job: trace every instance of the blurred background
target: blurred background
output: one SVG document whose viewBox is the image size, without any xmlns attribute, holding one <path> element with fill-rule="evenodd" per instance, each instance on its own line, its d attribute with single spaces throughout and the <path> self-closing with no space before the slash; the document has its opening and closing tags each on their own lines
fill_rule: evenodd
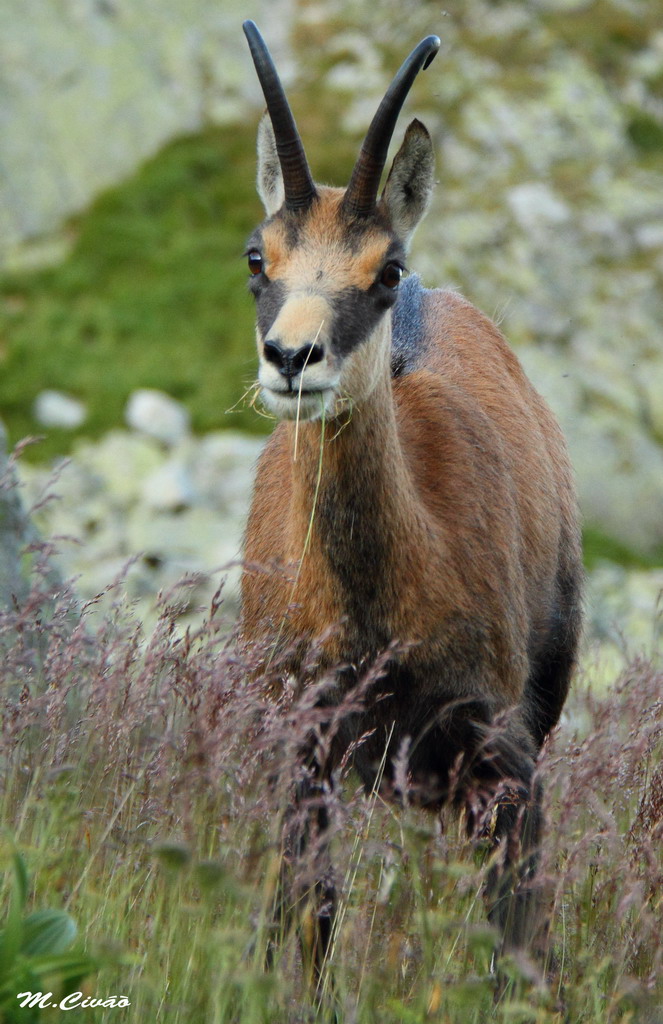
<svg viewBox="0 0 663 1024">
<path fill-rule="evenodd" d="M 345 184 L 362 137 L 391 76 L 411 47 L 430 31 L 442 38 L 441 55 L 415 85 L 395 137 L 394 151 L 409 119 L 420 116 L 437 144 L 439 182 L 433 206 L 415 238 L 410 263 L 428 286 L 452 286 L 497 321 L 563 424 L 575 464 L 584 518 L 588 586 L 587 665 L 610 674 L 626 650 L 655 656 L 660 647 L 663 544 L 663 4 L 658 0 L 452 0 L 444 6 L 422 0 L 407 6 L 387 0 L 60 0 L 4 0 L 0 12 L 0 415 L 12 446 L 27 436 L 40 436 L 20 457 L 24 497 L 45 536 L 56 536 L 62 572 L 76 574 L 81 595 L 93 598 L 134 558 L 125 585 L 147 620 L 158 591 L 191 574 L 179 597 L 185 621 L 213 593 L 224 573 L 215 571 L 238 557 L 254 460 L 271 425 L 244 397 L 255 373 L 252 304 L 245 288 L 244 241 L 263 213 L 255 193 L 255 131 L 263 103 L 241 29 L 245 17 L 255 18 L 278 62 L 317 180 Z M 227 583 L 229 611 L 235 606 L 237 567 Z"/>
</svg>

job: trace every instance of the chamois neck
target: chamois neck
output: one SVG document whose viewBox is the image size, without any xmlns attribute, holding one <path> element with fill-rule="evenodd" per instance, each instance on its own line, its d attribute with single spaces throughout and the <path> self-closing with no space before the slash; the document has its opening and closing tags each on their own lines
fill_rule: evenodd
<svg viewBox="0 0 663 1024">
<path fill-rule="evenodd" d="M 401 586 L 413 548 L 420 553 L 426 548 L 425 527 L 403 452 L 390 380 L 380 383 L 362 404 L 357 406 L 344 424 L 334 421 L 325 425 L 321 452 L 321 423 L 300 424 L 297 460 L 293 465 L 292 560 L 300 563 L 299 575 L 300 593 L 314 593 L 322 586 L 330 588 L 327 597 L 346 623 L 346 638 L 358 658 L 374 655 L 385 648 L 399 628 L 393 617 L 399 606 L 394 597 Z"/>
<path fill-rule="evenodd" d="M 400 441 L 394 400 L 389 378 L 385 373 L 385 379 L 380 379 L 369 395 L 349 410 L 323 424 L 319 421 L 289 425 L 293 458 L 294 491 L 304 498 L 330 499 L 340 508 L 350 504 L 357 512 L 361 508 L 374 517 L 378 511 L 372 503 L 379 497 L 381 507 L 393 500 L 407 484 L 408 475 Z"/>
</svg>

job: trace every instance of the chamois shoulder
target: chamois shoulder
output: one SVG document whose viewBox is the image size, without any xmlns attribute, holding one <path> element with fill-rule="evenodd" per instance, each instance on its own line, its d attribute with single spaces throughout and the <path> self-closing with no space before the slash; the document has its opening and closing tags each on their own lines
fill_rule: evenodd
<svg viewBox="0 0 663 1024">
<path fill-rule="evenodd" d="M 413 273 L 402 282 L 397 301 L 392 312 L 392 336 L 391 369 L 392 377 L 396 378 L 412 372 L 423 365 L 422 357 L 425 344 L 423 325 L 423 312 L 424 300 L 427 290 L 422 286 L 420 277 Z"/>
<path fill-rule="evenodd" d="M 454 379 L 456 370 L 463 374 L 471 367 L 484 373 L 490 368 L 506 375 L 526 387 L 524 374 L 516 356 L 495 324 L 460 294 L 448 289 L 425 289 L 418 275 L 412 274 L 402 283 L 397 301 L 392 313 L 392 336 L 391 373 L 393 378 L 399 378 L 421 369 L 444 374 L 449 379 Z"/>
<path fill-rule="evenodd" d="M 483 390 L 503 390 L 504 397 L 516 392 L 538 407 L 540 401 L 524 372 L 519 360 L 499 329 L 489 318 L 458 293 L 448 289 L 425 289 L 416 274 L 404 280 L 392 317 L 392 377 L 396 378 L 424 369 L 443 376 L 448 384 L 472 391 L 477 385 Z"/>
</svg>

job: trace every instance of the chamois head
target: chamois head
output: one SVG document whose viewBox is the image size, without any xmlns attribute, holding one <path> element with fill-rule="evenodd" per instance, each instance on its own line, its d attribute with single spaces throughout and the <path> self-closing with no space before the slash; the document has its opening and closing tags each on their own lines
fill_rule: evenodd
<svg viewBox="0 0 663 1024">
<path fill-rule="evenodd" d="M 322 414 L 332 416 L 370 395 L 388 360 L 390 331 L 387 313 L 396 300 L 409 241 L 429 202 L 433 185 L 434 161 L 429 133 L 417 119 L 410 124 L 379 199 L 378 190 L 397 116 L 418 72 L 432 61 L 441 43 L 436 36 L 428 36 L 413 50 L 396 75 L 373 118 L 346 190 L 316 185 L 312 179 L 298 131 L 269 52 L 254 22 L 243 24 L 268 108 L 258 132 L 258 190 L 268 216 L 246 245 L 251 287 L 257 303 L 257 341 L 260 364 L 258 377 L 265 405 L 280 418 L 318 419 Z"/>
</svg>

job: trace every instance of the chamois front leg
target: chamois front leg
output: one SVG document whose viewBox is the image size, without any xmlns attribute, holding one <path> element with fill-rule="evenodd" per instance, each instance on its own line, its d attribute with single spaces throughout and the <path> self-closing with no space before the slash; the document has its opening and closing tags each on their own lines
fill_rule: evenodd
<svg viewBox="0 0 663 1024">
<path fill-rule="evenodd" d="M 282 939 L 295 926 L 298 931 L 305 977 L 318 998 L 322 993 L 323 971 L 331 939 L 336 905 L 336 895 L 328 846 L 329 816 L 327 798 L 331 782 L 329 774 L 310 753 L 304 759 L 308 770 L 308 776 L 296 784 L 293 800 L 285 812 L 283 828 L 283 854 L 279 882 L 274 909 L 275 934 L 268 951 L 268 966 L 272 965 L 275 941 Z"/>
<path fill-rule="evenodd" d="M 488 843 L 495 853 L 495 862 L 489 870 L 485 892 L 489 920 L 498 927 L 500 935 L 499 953 L 520 948 L 535 952 L 538 937 L 543 934 L 545 923 L 542 888 L 536 879 L 542 823 L 541 800 L 542 786 L 530 776 L 529 785 L 515 779 L 497 781 L 467 799 L 468 819 L 475 841 Z"/>
<path fill-rule="evenodd" d="M 543 923 L 541 892 L 535 881 L 542 824 L 541 785 L 535 777 L 535 744 L 518 711 L 496 716 L 488 701 L 472 699 L 447 704 L 434 726 L 423 735 L 412 751 L 411 764 L 415 777 L 429 781 L 427 798 L 425 780 L 423 804 L 432 808 L 448 803 L 465 812 L 468 836 L 478 845 L 489 845 L 494 852 L 494 862 L 489 871 L 485 893 L 489 919 L 500 929 L 500 950 L 530 948 Z"/>
<path fill-rule="evenodd" d="M 498 722 L 480 730 L 482 738 L 472 758 L 458 795 L 466 811 L 469 835 L 477 843 L 488 843 L 494 852 L 494 862 L 488 873 L 485 894 L 489 920 L 498 927 L 500 935 L 499 952 L 517 949 L 532 949 L 544 926 L 542 888 L 536 881 L 542 825 L 542 785 L 536 777 L 533 745 L 521 724 L 513 721 Z"/>
</svg>

